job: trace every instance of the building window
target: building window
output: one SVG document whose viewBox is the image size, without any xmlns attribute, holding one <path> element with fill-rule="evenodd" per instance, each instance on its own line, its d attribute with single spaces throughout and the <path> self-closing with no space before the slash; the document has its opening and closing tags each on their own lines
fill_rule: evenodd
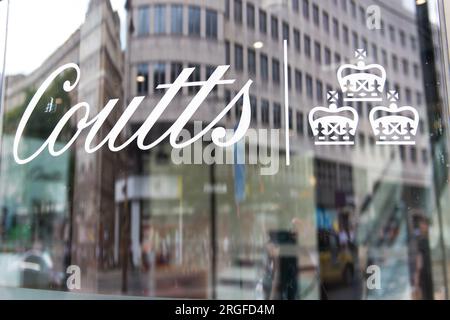
<svg viewBox="0 0 450 320">
<path fill-rule="evenodd" d="M 330 49 L 326 47 L 324 51 L 325 53 L 325 65 L 331 65 L 331 51 Z"/>
<path fill-rule="evenodd" d="M 386 67 L 388 67 L 388 58 L 387 53 L 385 49 L 382 49 L 382 55 L 383 65 Z"/>
<path fill-rule="evenodd" d="M 166 22 L 166 9 L 165 5 L 156 5 L 154 10 L 154 30 L 155 34 L 162 34 L 166 32 L 165 24 Z"/>
<path fill-rule="evenodd" d="M 353 41 L 353 45 L 355 48 L 359 48 L 358 34 L 354 31 L 352 33 Z"/>
<path fill-rule="evenodd" d="M 209 79 L 216 69 L 216 67 L 214 66 L 209 65 L 207 66 L 206 67 L 206 79 Z M 218 89 L 217 85 L 216 87 L 215 85 L 214 88 L 212 90 L 213 93 L 216 93 Z"/>
<path fill-rule="evenodd" d="M 180 62 L 172 62 L 170 68 L 170 77 L 171 83 L 174 83 L 175 81 L 181 73 L 183 69 L 183 64 Z"/>
<path fill-rule="evenodd" d="M 345 25 L 343 25 L 343 34 L 344 42 L 345 44 L 349 44 L 349 30 L 347 26 Z"/>
<path fill-rule="evenodd" d="M 241 45 L 237 44 L 235 44 L 235 69 L 239 71 L 243 71 L 244 64 L 243 63 L 243 48 Z"/>
<path fill-rule="evenodd" d="M 212 39 L 217 39 L 218 31 L 218 16 L 216 11 L 212 10 L 206 10 L 206 37 Z"/>
<path fill-rule="evenodd" d="M 287 40 L 289 45 L 290 35 L 290 31 L 289 24 L 285 22 L 283 22 L 282 30 L 283 36 L 283 40 Z"/>
<path fill-rule="evenodd" d="M 226 106 L 228 106 L 228 105 L 231 101 L 232 100 L 231 95 L 231 91 L 229 90 L 225 90 L 225 94 L 224 98 Z M 228 119 L 231 119 L 232 113 L 232 109 L 230 109 L 227 113 L 227 115 L 226 115 Z"/>
<path fill-rule="evenodd" d="M 172 5 L 171 8 L 171 33 L 174 34 L 182 34 L 183 32 L 183 6 L 179 5 Z"/>
<path fill-rule="evenodd" d="M 319 8 L 315 3 L 313 6 L 313 21 L 316 26 L 319 26 L 320 23 Z"/>
<path fill-rule="evenodd" d="M 231 65 L 231 54 L 230 43 L 229 41 L 225 41 L 225 60 L 227 65 Z"/>
<path fill-rule="evenodd" d="M 419 77 L 419 68 L 418 64 L 415 63 L 413 66 L 414 74 L 415 77 Z"/>
<path fill-rule="evenodd" d="M 137 67 L 137 76 L 136 80 L 137 86 L 137 94 L 140 95 L 144 95 L 148 94 L 149 80 L 148 68 L 148 64 L 139 64 Z"/>
<path fill-rule="evenodd" d="M 415 37 L 413 36 L 411 36 L 410 39 L 411 44 L 411 48 L 415 51 L 417 48 L 417 42 Z"/>
<path fill-rule="evenodd" d="M 313 97 L 313 80 L 311 75 L 307 74 L 306 77 L 306 86 L 307 96 L 312 99 Z"/>
<path fill-rule="evenodd" d="M 242 1 L 240 0 L 234 0 L 234 21 L 237 23 L 241 24 L 242 22 Z"/>
<path fill-rule="evenodd" d="M 329 14 L 325 11 L 323 11 L 323 27 L 326 32 L 329 33 Z"/>
<path fill-rule="evenodd" d="M 321 46 L 319 42 L 315 42 L 314 46 L 315 50 L 314 49 L 315 53 L 315 61 L 319 64 L 323 63 L 322 62 L 321 47 Z"/>
<path fill-rule="evenodd" d="M 372 52 L 371 54 L 374 60 L 377 61 L 378 59 L 378 49 L 376 44 L 372 43 Z"/>
<path fill-rule="evenodd" d="M 310 14 L 309 11 L 309 0 L 303 0 L 303 16 L 307 19 L 309 19 Z"/>
<path fill-rule="evenodd" d="M 271 16 L 271 33 L 272 37 L 274 40 L 278 40 L 278 18 L 274 16 Z"/>
<path fill-rule="evenodd" d="M 224 15 L 226 20 L 229 20 L 230 14 L 230 0 L 225 0 L 225 11 Z"/>
<path fill-rule="evenodd" d="M 361 24 L 365 26 L 366 24 L 366 9 L 365 11 L 364 7 L 360 7 L 359 9 L 360 13 L 360 18 Z"/>
<path fill-rule="evenodd" d="M 398 59 L 396 55 L 394 54 L 392 55 L 392 59 L 393 67 L 394 71 L 398 71 Z"/>
<path fill-rule="evenodd" d="M 417 151 L 416 147 L 411 146 L 410 149 L 410 157 L 412 162 L 415 163 L 417 162 Z"/>
<path fill-rule="evenodd" d="M 275 84 L 279 84 L 280 82 L 280 63 L 278 59 L 273 58 L 272 61 L 272 79 Z"/>
<path fill-rule="evenodd" d="M 334 59 L 336 64 L 340 64 L 341 62 L 341 58 L 340 54 L 336 52 L 334 55 Z"/>
<path fill-rule="evenodd" d="M 342 10 L 346 12 L 347 10 L 347 0 L 341 0 L 341 6 Z"/>
<path fill-rule="evenodd" d="M 288 111 L 288 127 L 291 131 L 292 130 L 294 129 L 293 120 L 293 112 L 292 108 L 289 108 Z"/>
<path fill-rule="evenodd" d="M 411 89 L 407 88 L 405 90 L 406 102 L 409 104 L 413 103 L 412 102 L 412 93 Z"/>
<path fill-rule="evenodd" d="M 301 50 L 301 40 L 300 31 L 298 29 L 294 29 L 293 33 L 294 39 L 294 46 L 296 50 L 296 51 L 300 52 Z"/>
<path fill-rule="evenodd" d="M 257 109 L 257 98 L 254 96 L 250 96 L 251 114 L 251 116 L 252 122 L 256 123 L 258 118 Z"/>
<path fill-rule="evenodd" d="M 406 45 L 406 36 L 404 31 L 402 30 L 399 31 L 400 38 L 400 42 L 403 47 L 407 46 Z"/>
<path fill-rule="evenodd" d="M 259 27 L 260 31 L 262 34 L 266 34 L 267 32 L 267 15 L 265 11 L 264 10 L 260 10 L 259 13 Z"/>
<path fill-rule="evenodd" d="M 268 66 L 268 59 L 267 55 L 263 54 L 262 53 L 260 57 L 261 71 L 261 79 L 263 80 L 267 80 L 269 79 Z"/>
<path fill-rule="evenodd" d="M 163 63 L 157 63 L 154 65 L 153 74 L 153 85 L 156 91 L 156 87 L 161 84 L 165 84 L 166 83 L 166 79 L 165 64 Z"/>
<path fill-rule="evenodd" d="M 200 82 L 201 80 L 201 66 L 197 64 L 189 64 L 188 67 L 190 68 L 194 68 L 194 70 L 190 77 L 188 81 L 191 82 Z M 196 86 L 190 86 L 192 87 L 188 87 L 188 90 L 189 94 L 193 94 L 197 93 L 200 89 L 200 87 Z"/>
<path fill-rule="evenodd" d="M 356 4 L 354 0 L 351 0 L 351 10 L 352 16 L 355 20 L 357 17 L 357 9 Z"/>
<path fill-rule="evenodd" d="M 292 5 L 293 9 L 295 12 L 299 12 L 299 1 L 301 0 L 292 0 Z"/>
<path fill-rule="evenodd" d="M 248 71 L 250 75 L 255 75 L 256 73 L 256 51 L 250 48 L 248 50 Z"/>
<path fill-rule="evenodd" d="M 395 31 L 394 26 L 390 25 L 389 26 L 389 32 L 391 41 L 394 42 L 396 41 Z"/>
<path fill-rule="evenodd" d="M 138 27 L 137 32 L 138 36 L 143 36 L 149 34 L 149 25 L 150 21 L 149 16 L 149 9 L 146 5 L 145 7 L 140 7 L 138 10 Z"/>
<path fill-rule="evenodd" d="M 304 38 L 304 48 L 305 56 L 309 58 L 311 57 L 311 38 L 307 35 L 305 35 Z"/>
<path fill-rule="evenodd" d="M 281 128 L 281 105 L 278 103 L 274 103 L 273 110 L 273 125 L 275 129 L 277 129 Z"/>
<path fill-rule="evenodd" d="M 268 125 L 270 121 L 269 118 L 269 101 L 265 100 L 262 100 L 261 103 L 261 122 L 266 125 Z"/>
<path fill-rule="evenodd" d="M 407 59 L 403 59 L 402 62 L 403 68 L 403 72 L 405 75 L 409 75 L 409 63 Z"/>
<path fill-rule="evenodd" d="M 323 83 L 319 80 L 317 80 L 316 83 L 316 97 L 318 102 L 323 102 Z"/>
<path fill-rule="evenodd" d="M 295 87 L 297 92 L 300 93 L 302 92 L 302 73 L 301 71 L 296 69 L 295 72 L 295 76 L 294 74 L 295 80 Z"/>
<path fill-rule="evenodd" d="M 255 27 L 255 6 L 251 3 L 247 3 L 247 8 L 246 12 L 247 20 L 247 26 L 252 29 L 256 28 Z"/>
<path fill-rule="evenodd" d="M 194 6 L 190 6 L 188 12 L 189 10 L 189 35 L 196 36 L 200 36 L 201 24 L 201 11 L 200 7 Z"/>
<path fill-rule="evenodd" d="M 339 27 L 339 23 L 337 19 L 335 18 L 333 18 L 333 34 L 336 40 L 339 40 L 340 36 Z"/>
<path fill-rule="evenodd" d="M 299 135 L 303 135 L 304 133 L 304 116 L 302 112 L 298 111 L 297 110 L 296 117 L 296 126 L 297 132 Z"/>
</svg>

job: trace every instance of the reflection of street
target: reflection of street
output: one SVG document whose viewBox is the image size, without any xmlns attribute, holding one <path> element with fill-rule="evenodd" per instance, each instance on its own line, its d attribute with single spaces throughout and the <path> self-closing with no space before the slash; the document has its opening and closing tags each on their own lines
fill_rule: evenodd
<svg viewBox="0 0 450 320">
<path fill-rule="evenodd" d="M 361 278 L 357 278 L 351 285 L 339 286 L 341 285 L 330 286 L 325 288 L 325 294 L 327 300 L 362 300 L 362 287 L 363 283 Z"/>
</svg>

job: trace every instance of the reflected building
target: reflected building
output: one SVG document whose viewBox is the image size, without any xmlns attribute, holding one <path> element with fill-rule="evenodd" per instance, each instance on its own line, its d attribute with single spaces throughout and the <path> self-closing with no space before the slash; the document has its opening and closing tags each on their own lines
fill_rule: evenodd
<svg viewBox="0 0 450 320">
<path fill-rule="evenodd" d="M 147 96 L 132 118 L 125 134 L 135 133 L 165 93 L 156 86 L 172 83 L 184 68 L 195 68 L 189 81 L 206 81 L 218 65 L 231 65 L 225 77 L 236 80 L 235 84 L 217 87 L 207 98 L 186 128 L 191 134 L 216 117 L 227 103 L 231 101 L 248 80 L 252 78 L 251 99 L 253 129 L 279 129 L 280 169 L 276 176 L 260 176 L 260 166 L 245 166 L 244 178 L 238 179 L 237 165 L 173 164 L 171 144 L 165 142 L 145 153 L 133 145 L 115 155 L 106 148 L 92 155 L 85 154 L 83 137 L 79 138 L 70 157 L 62 159 L 67 198 L 64 209 L 67 227 L 61 227 L 66 247 L 59 247 L 61 264 L 78 264 L 86 273 L 82 286 L 87 291 L 153 296 L 193 298 L 222 298 L 243 299 L 266 298 L 264 273 L 268 263 L 267 244 L 273 242 L 282 247 L 280 239 L 300 221 L 307 227 L 298 234 L 299 270 L 297 279 L 300 299 L 318 298 L 322 287 L 335 282 L 345 282 L 361 298 L 361 288 L 355 285 L 359 274 L 370 264 L 381 264 L 396 290 L 381 292 L 383 298 L 411 298 L 414 249 L 414 236 L 419 220 L 432 215 L 432 181 L 426 105 L 416 17 L 406 10 L 398 10 L 390 0 L 375 1 L 381 10 L 380 28 L 367 28 L 367 9 L 374 1 L 332 0 L 263 0 L 188 1 L 127 0 L 127 49 L 123 53 L 120 44 L 120 20 L 107 1 L 91 0 L 84 24 L 36 70 L 27 76 L 8 76 L 6 90 L 6 111 L 11 112 L 26 101 L 28 89 L 37 87 L 56 66 L 75 61 L 81 68 L 81 82 L 69 98 L 71 102 L 87 101 L 95 114 L 112 98 L 122 99 L 124 109 L 135 96 Z M 421 119 L 415 146 L 377 146 L 368 115 L 376 103 L 357 102 L 353 104 L 360 117 L 355 146 L 316 146 L 307 116 L 313 107 L 327 104 L 327 92 L 341 89 L 335 73 L 341 64 L 356 64 L 355 49 L 366 49 L 369 62 L 383 65 L 388 73 L 384 91 L 395 90 L 400 94 L 400 104 L 416 107 Z M 168 129 L 198 92 L 200 87 L 187 87 L 182 89 L 149 133 L 147 142 L 154 141 Z M 288 41 L 289 124 L 284 117 L 283 42 Z M 220 125 L 233 129 L 240 120 L 242 101 L 221 120 Z M 122 110 L 118 109 L 103 125 L 97 143 L 109 132 Z M 291 167 L 284 166 L 286 127 L 291 141 Z M 192 153 L 205 150 L 208 140 Z M 332 292 L 322 292 L 323 298 L 333 298 Z"/>
<path fill-rule="evenodd" d="M 105 148 L 93 155 L 86 154 L 84 150 L 84 137 L 80 136 L 73 149 L 64 156 L 51 161 L 43 156 L 42 161 L 38 161 L 44 170 L 42 174 L 56 173 L 60 178 L 57 183 L 64 191 L 49 187 L 48 192 L 53 191 L 57 209 L 50 204 L 42 203 L 48 209 L 45 213 L 31 207 L 21 209 L 25 212 L 12 212 L 12 214 L 29 216 L 23 223 L 24 227 L 35 228 L 36 220 L 33 215 L 53 213 L 63 218 L 60 222 L 48 215 L 44 219 L 48 225 L 60 224 L 59 228 L 49 230 L 42 232 L 53 241 L 48 243 L 38 237 L 31 239 L 31 243 L 24 244 L 23 248 L 34 249 L 39 242 L 39 250 L 52 250 L 52 258 L 58 270 L 65 270 L 67 265 L 74 264 L 85 270 L 90 270 L 83 279 L 82 287 L 91 291 L 97 291 L 97 271 L 113 266 L 114 216 L 114 181 L 119 173 L 116 168 L 119 160 L 116 155 Z M 7 123 L 14 117 L 15 110 L 25 107 L 30 98 L 30 91 L 36 90 L 56 67 L 69 63 L 77 63 L 81 71 L 81 79 L 79 85 L 63 99 L 62 81 L 59 82 L 60 87 L 53 90 L 55 104 L 53 110 L 65 112 L 78 101 L 86 101 L 91 107 L 91 114 L 97 114 L 110 98 L 122 99 L 123 54 L 120 42 L 120 19 L 108 1 L 94 0 L 90 2 L 84 23 L 37 69 L 28 75 L 7 76 L 6 81 L 5 108 Z M 107 120 L 96 137 L 97 143 L 106 136 L 114 124 L 118 114 L 117 109 Z M 50 113 L 46 114 L 45 106 L 38 106 L 36 112 L 38 118 L 29 120 L 47 122 L 49 126 L 56 124 Z M 6 152 L 1 155 L 9 160 L 3 159 L 2 186 L 9 186 L 5 183 L 12 172 L 3 166 L 14 163 L 11 153 Z M 27 149 L 30 153 L 48 138 L 36 132 L 33 139 L 27 139 Z M 28 170 L 30 174 L 38 171 L 33 165 L 24 165 L 20 171 Z M 36 192 L 30 196 L 41 202 L 47 199 Z M 12 146 L 12 137 L 3 139 L 4 144 Z M 7 192 L 2 190 L 3 203 L 7 205 Z M 24 187 L 31 183 L 20 180 Z M 27 191 L 23 189 L 23 194 L 15 195 L 22 198 Z M 70 79 L 74 80 L 73 75 L 63 74 Z M 73 127 L 79 119 L 73 119 Z M 42 189 L 42 181 L 38 179 L 35 184 L 41 183 Z M 33 176 L 27 176 L 31 181 Z M 59 165 L 54 166 L 53 161 Z"/>
</svg>

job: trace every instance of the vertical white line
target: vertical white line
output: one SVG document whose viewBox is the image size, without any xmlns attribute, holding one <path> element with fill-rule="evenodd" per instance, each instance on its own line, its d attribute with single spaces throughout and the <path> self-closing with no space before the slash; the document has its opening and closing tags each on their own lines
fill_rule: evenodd
<svg viewBox="0 0 450 320">
<path fill-rule="evenodd" d="M 288 79 L 288 44 L 287 40 L 284 40 L 284 81 L 285 93 L 284 91 L 285 99 L 285 136 L 286 158 L 286 165 L 290 167 L 290 140 L 289 133 L 290 135 L 289 120 L 289 97 L 288 84 L 289 86 Z"/>
</svg>

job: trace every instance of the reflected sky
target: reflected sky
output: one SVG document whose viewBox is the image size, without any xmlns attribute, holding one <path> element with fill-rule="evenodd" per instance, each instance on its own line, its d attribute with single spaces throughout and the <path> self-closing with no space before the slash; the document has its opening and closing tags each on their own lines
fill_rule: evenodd
<svg viewBox="0 0 450 320">
<path fill-rule="evenodd" d="M 10 15 L 8 33 L 9 32 L 6 69 L 6 74 L 28 74 L 38 67 L 45 60 L 83 23 L 89 0 L 39 0 L 35 1 L 23 0 L 10 1 Z M 124 7 L 126 0 L 111 0 L 112 7 L 118 12 L 123 22 L 126 14 Z M 408 10 L 414 10 L 414 0 L 402 0 L 404 8 Z M 124 42 L 125 36 L 125 29 L 122 24 L 122 43 Z M 268 4 L 273 5 L 279 0 L 265 0 Z M 429 11 L 435 12 L 434 7 Z"/>
</svg>

